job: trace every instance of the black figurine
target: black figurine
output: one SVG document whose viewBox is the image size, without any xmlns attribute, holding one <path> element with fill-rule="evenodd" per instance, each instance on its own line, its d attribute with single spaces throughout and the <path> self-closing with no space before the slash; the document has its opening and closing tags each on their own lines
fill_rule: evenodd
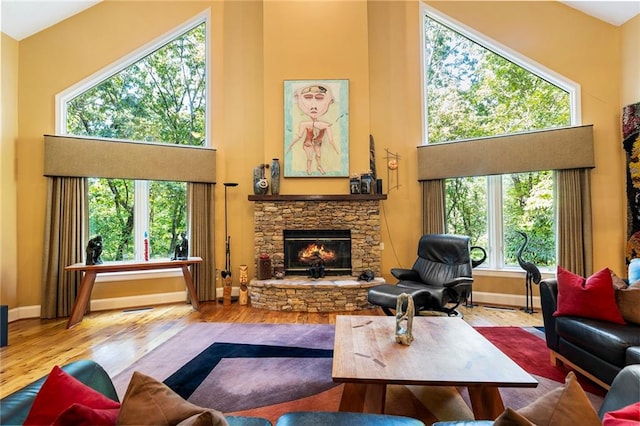
<svg viewBox="0 0 640 426">
<path fill-rule="evenodd" d="M 171 260 L 188 260 L 188 240 L 186 237 L 186 233 L 180 233 L 180 242 L 175 246 L 174 255 Z"/>
<path fill-rule="evenodd" d="M 320 254 L 317 250 L 314 254 L 314 258 L 310 262 L 309 273 L 309 277 L 314 279 L 321 278 L 325 278 L 325 269 L 324 262 Z"/>
<path fill-rule="evenodd" d="M 103 246 L 102 237 L 99 235 L 91 239 L 90 239 L 86 248 L 86 265 L 98 265 L 103 263 L 101 257 Z"/>
</svg>

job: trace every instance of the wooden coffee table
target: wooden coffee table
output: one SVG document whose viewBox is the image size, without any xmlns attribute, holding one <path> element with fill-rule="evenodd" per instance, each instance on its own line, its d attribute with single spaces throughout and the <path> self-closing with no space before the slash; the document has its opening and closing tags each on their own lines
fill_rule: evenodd
<svg viewBox="0 0 640 426">
<path fill-rule="evenodd" d="M 395 317 L 385 316 L 337 316 L 336 323 L 332 377 L 334 382 L 345 383 L 339 411 L 358 411 L 383 413 L 387 384 L 437 386 L 467 386 L 475 419 L 493 420 L 505 410 L 498 387 L 535 387 L 539 384 L 535 379 L 460 318 L 415 316 L 413 323 L 414 342 L 408 347 L 395 342 Z"/>
</svg>

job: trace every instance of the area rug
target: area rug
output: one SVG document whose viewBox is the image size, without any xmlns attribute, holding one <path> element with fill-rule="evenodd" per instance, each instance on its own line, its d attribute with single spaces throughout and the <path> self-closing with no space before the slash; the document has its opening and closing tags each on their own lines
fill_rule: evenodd
<svg viewBox="0 0 640 426">
<path fill-rule="evenodd" d="M 139 371 L 164 382 L 184 398 L 197 405 L 215 408 L 229 415 L 247 415 L 267 418 L 274 423 L 279 416 L 287 412 L 299 410 L 318 410 L 337 411 L 343 387 L 332 382 L 331 377 L 334 329 L 333 325 L 200 323 L 188 326 L 181 332 L 140 359 L 112 379 L 119 395 L 122 400 L 133 371 Z M 530 389 L 502 388 L 501 392 L 505 405 L 517 409 L 526 405 L 538 397 L 561 385 L 568 371 L 551 365 L 543 338 L 538 330 L 515 327 L 480 327 L 476 329 L 539 381 L 538 387 Z M 466 388 L 406 386 L 388 385 L 385 412 L 417 418 L 428 424 L 441 420 L 472 419 Z M 603 398 L 597 388 L 587 383 L 585 389 L 596 392 L 587 394 L 597 410 Z"/>
</svg>

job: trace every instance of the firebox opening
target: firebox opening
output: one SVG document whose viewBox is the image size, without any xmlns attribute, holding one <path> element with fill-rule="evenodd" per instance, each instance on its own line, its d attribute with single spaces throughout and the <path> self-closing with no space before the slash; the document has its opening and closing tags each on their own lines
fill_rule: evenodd
<svg viewBox="0 0 640 426">
<path fill-rule="evenodd" d="M 285 275 L 307 275 L 311 265 L 319 258 L 323 261 L 326 275 L 348 275 L 352 274 L 351 255 L 351 230 L 284 230 L 284 259 Z"/>
</svg>

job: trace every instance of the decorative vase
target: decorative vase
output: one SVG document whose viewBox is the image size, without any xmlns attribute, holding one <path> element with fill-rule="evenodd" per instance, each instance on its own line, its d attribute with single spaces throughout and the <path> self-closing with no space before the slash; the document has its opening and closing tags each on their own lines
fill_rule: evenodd
<svg viewBox="0 0 640 426">
<path fill-rule="evenodd" d="M 271 279 L 272 274 L 271 261 L 269 255 L 264 253 L 259 256 L 258 267 L 258 280 L 266 280 Z"/>
<path fill-rule="evenodd" d="M 263 195 L 267 194 L 269 186 L 268 181 L 265 176 L 265 168 L 269 166 L 265 164 L 261 164 L 261 165 L 254 167 L 253 176 L 253 186 L 255 195 Z"/>
<path fill-rule="evenodd" d="M 280 174 L 281 172 L 279 160 L 278 158 L 273 158 L 271 165 L 271 171 L 270 169 L 271 177 L 271 195 L 278 195 L 280 187 Z"/>
</svg>

